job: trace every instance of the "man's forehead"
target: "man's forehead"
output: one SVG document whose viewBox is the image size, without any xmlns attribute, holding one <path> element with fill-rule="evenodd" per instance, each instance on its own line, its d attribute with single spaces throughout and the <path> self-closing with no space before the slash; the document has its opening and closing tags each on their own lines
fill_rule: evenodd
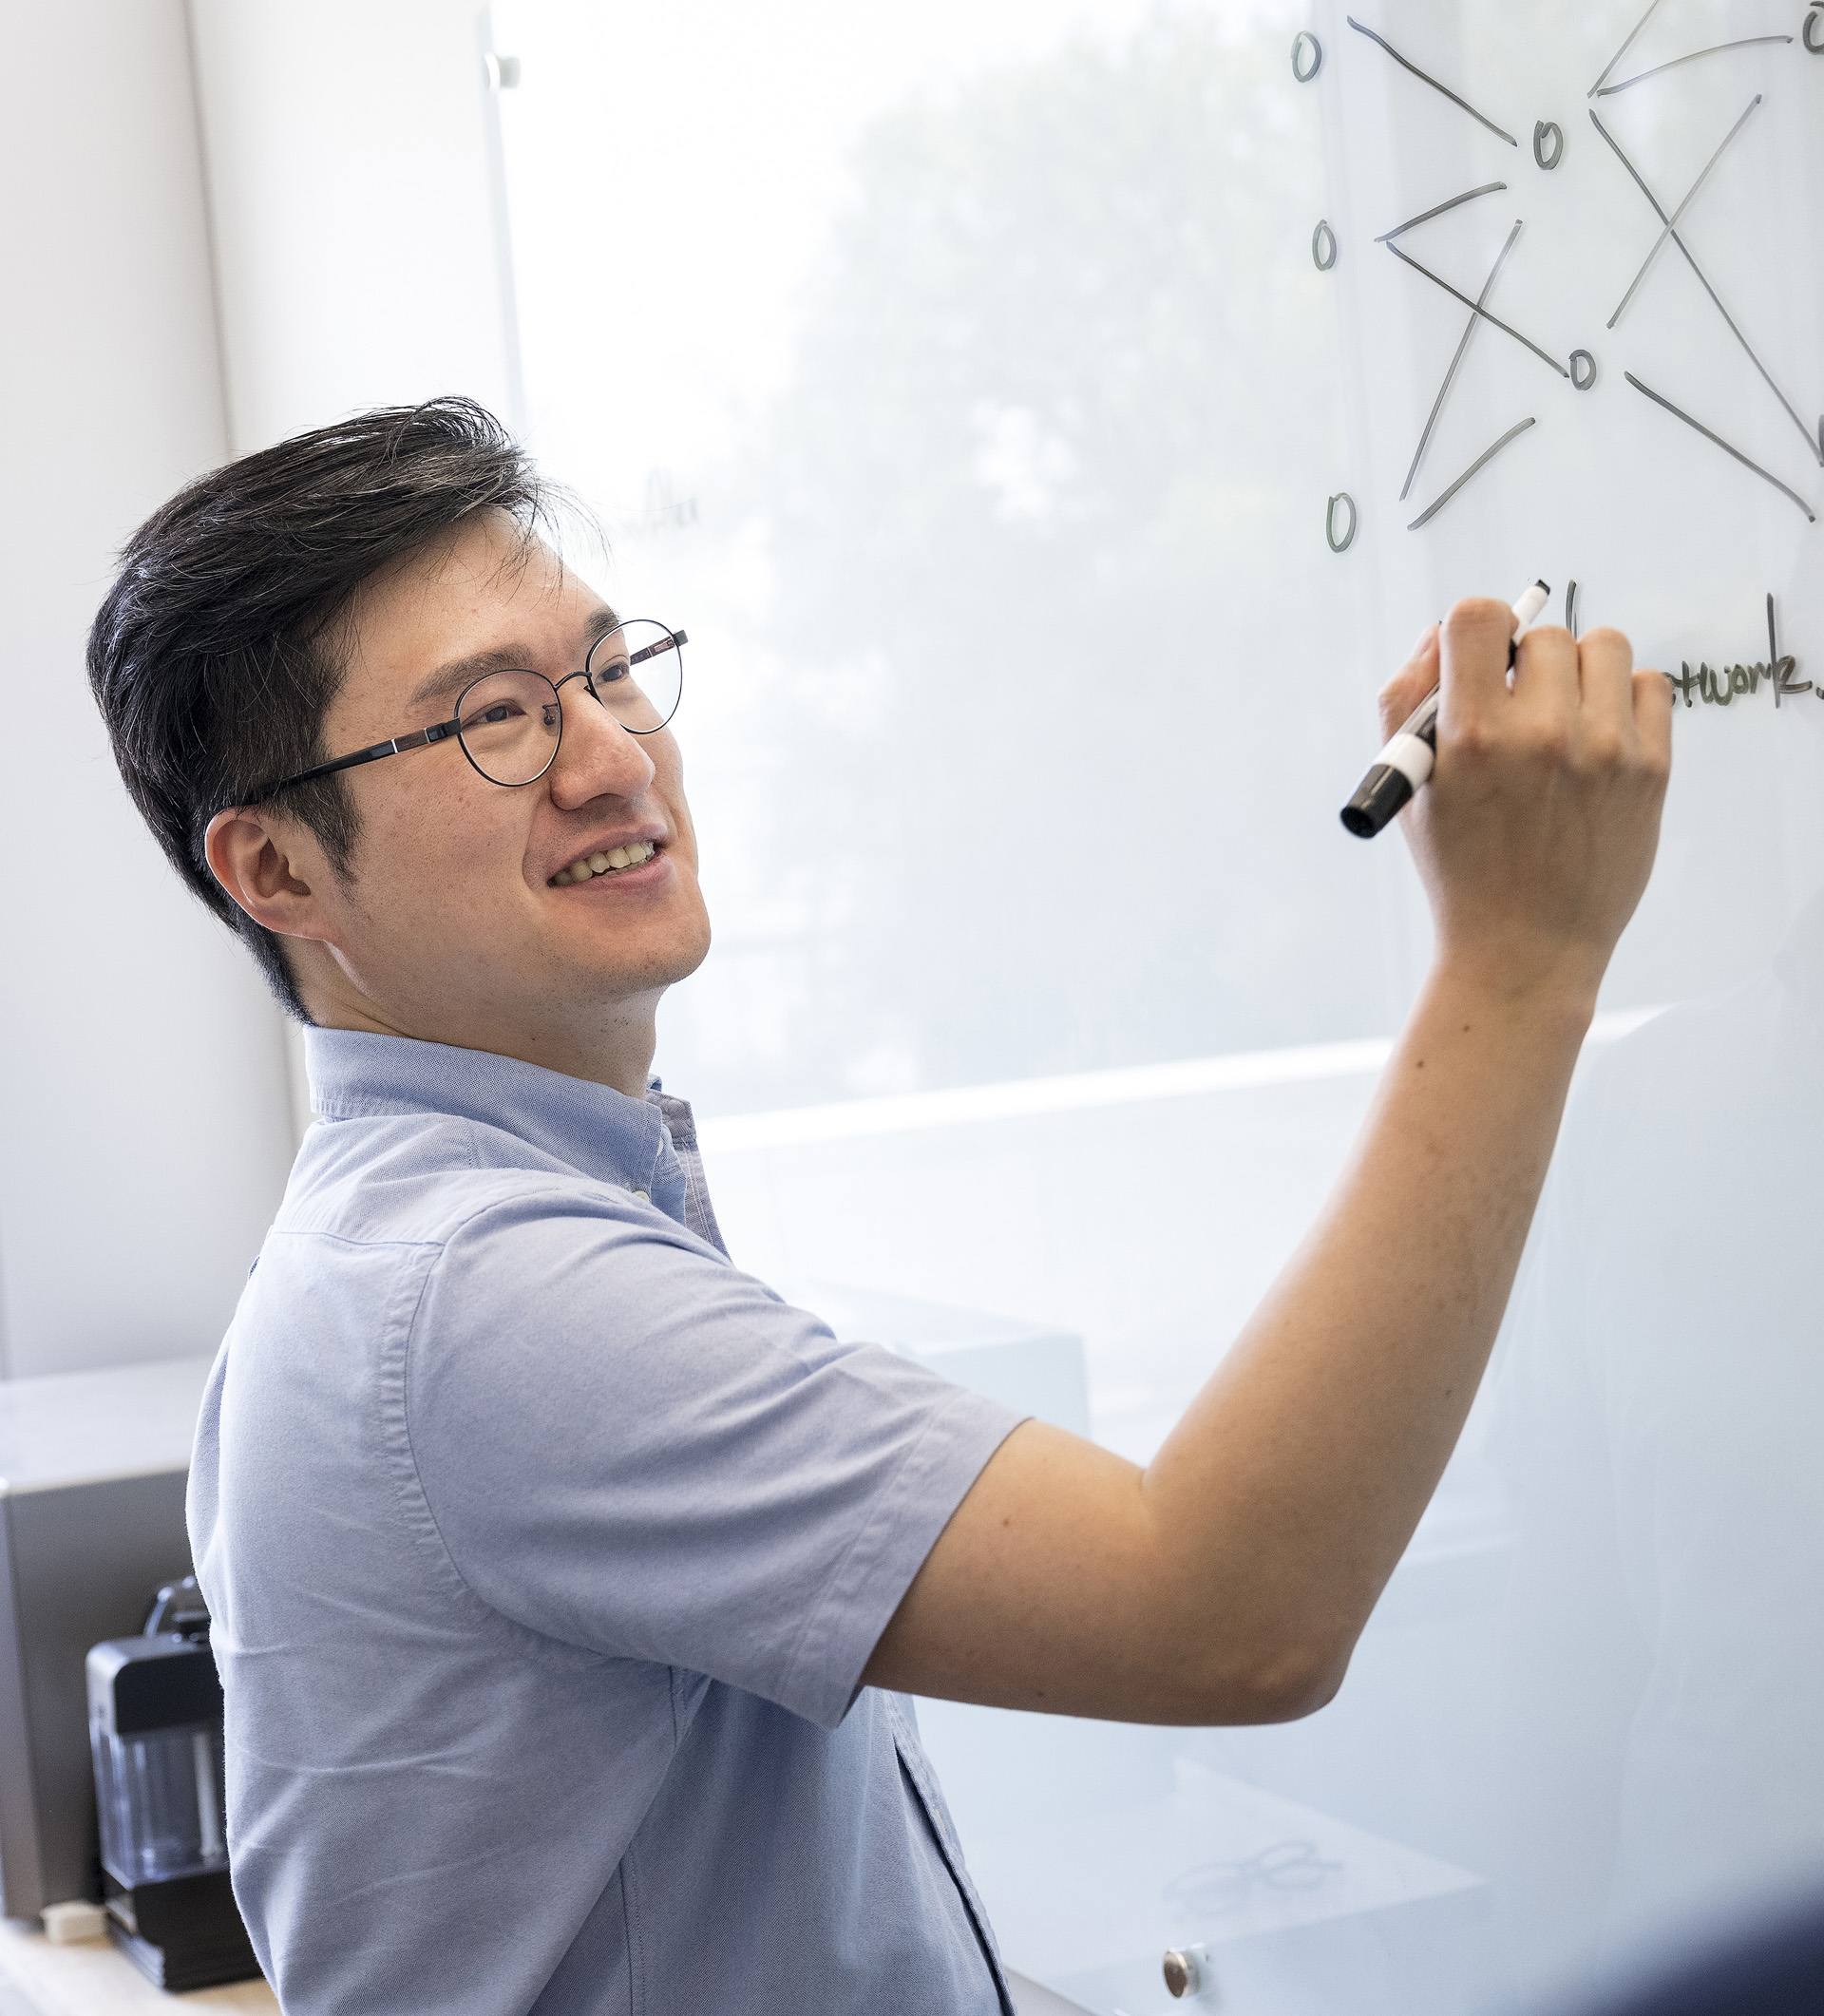
<svg viewBox="0 0 1824 2016">
<path fill-rule="evenodd" d="M 466 523 L 389 568 L 366 586 L 350 612 L 348 671 L 360 680 L 396 690 L 412 702 L 459 690 L 469 679 L 515 664 L 547 671 L 547 659 L 576 670 L 591 644 L 617 625 L 617 614 L 545 542 L 512 524 Z"/>
</svg>

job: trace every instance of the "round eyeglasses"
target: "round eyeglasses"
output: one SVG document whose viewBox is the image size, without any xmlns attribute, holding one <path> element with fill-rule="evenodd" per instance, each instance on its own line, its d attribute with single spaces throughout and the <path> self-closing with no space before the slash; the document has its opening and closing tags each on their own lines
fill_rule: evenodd
<svg viewBox="0 0 1824 2016">
<path fill-rule="evenodd" d="M 632 734 L 650 734 L 668 725 L 681 699 L 685 633 L 647 619 L 626 619 L 603 635 L 590 649 L 583 669 L 556 682 L 531 669 L 507 669 L 484 675 L 461 689 L 452 718 L 334 759 L 263 789 L 250 803 L 259 803 L 287 788 L 453 737 L 475 770 L 491 783 L 513 789 L 535 783 L 553 766 L 561 744 L 563 714 L 560 689 L 576 680 Z"/>
</svg>

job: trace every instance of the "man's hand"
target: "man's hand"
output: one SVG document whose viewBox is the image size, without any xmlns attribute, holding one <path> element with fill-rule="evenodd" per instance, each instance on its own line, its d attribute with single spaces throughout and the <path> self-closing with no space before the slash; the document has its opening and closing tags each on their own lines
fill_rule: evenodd
<svg viewBox="0 0 1824 2016">
<path fill-rule="evenodd" d="M 1567 1087 L 1608 958 L 1648 878 L 1670 764 L 1670 686 L 1657 674 L 1633 674 L 1627 641 L 1614 633 L 1530 632 L 1509 688 L 1507 605 L 1464 602 L 1421 643 L 1381 697 L 1390 732 L 1441 678 L 1437 770 L 1403 816 L 1436 918 L 1436 956 L 1353 1156 L 1319 1223 L 1147 1470 L 1059 1431 L 1030 1421 L 1008 1437 L 955 1513 L 880 1641 L 864 1677 L 872 1683 L 966 1701 L 1124 1720 L 1188 1723 L 1280 1720 L 1320 1707 L 1339 1686 L 1356 1640 L 1442 1473 L 1487 1360 L 1547 1168 Z"/>
<path fill-rule="evenodd" d="M 1561 627 L 1534 628 L 1522 640 L 1510 688 L 1505 659 L 1515 618 L 1504 603 L 1479 600 L 1458 603 L 1443 625 L 1431 627 L 1379 698 L 1384 732 L 1390 735 L 1434 686 L 1441 686 L 1436 770 L 1401 817 L 1434 908 L 1440 962 L 1479 973 L 1500 992 L 1547 985 L 1590 1000 L 1650 873 L 1670 763 L 1671 687 L 1659 672 L 1634 672 L 1628 639 L 1613 630 L 1596 629 L 1578 641 Z"/>
</svg>

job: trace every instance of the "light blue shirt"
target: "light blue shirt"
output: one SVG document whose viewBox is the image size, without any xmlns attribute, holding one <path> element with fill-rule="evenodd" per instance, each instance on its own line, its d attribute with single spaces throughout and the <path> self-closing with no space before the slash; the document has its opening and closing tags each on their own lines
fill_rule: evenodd
<svg viewBox="0 0 1824 2016">
<path fill-rule="evenodd" d="M 646 1101 L 498 1056 L 392 1037 L 311 1030 L 312 1129 L 209 1381 L 192 1472 L 189 1526 L 225 1691 L 230 1852 L 238 1898 L 288 2016 L 988 2016 L 1012 2010 L 998 1956 L 906 1702 L 859 1685 L 874 1644 L 949 1516 L 1017 1417 L 879 1347 L 848 1345 L 732 1265 L 709 1207 L 688 1107 L 654 1090 Z"/>
</svg>

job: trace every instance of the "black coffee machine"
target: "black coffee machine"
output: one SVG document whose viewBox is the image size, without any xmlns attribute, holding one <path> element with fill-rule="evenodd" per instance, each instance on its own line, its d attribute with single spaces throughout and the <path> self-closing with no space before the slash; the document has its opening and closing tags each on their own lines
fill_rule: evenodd
<svg viewBox="0 0 1824 2016">
<path fill-rule="evenodd" d="M 210 1615 L 193 1576 L 161 1588 L 142 1636 L 103 1642 L 87 1653 L 88 1719 L 100 1823 L 104 1895 L 110 1937 L 158 1987 L 180 1991 L 253 1977 L 260 1971 L 233 1896 L 228 1866 L 223 1773 L 223 1698 L 209 1643 Z"/>
</svg>

